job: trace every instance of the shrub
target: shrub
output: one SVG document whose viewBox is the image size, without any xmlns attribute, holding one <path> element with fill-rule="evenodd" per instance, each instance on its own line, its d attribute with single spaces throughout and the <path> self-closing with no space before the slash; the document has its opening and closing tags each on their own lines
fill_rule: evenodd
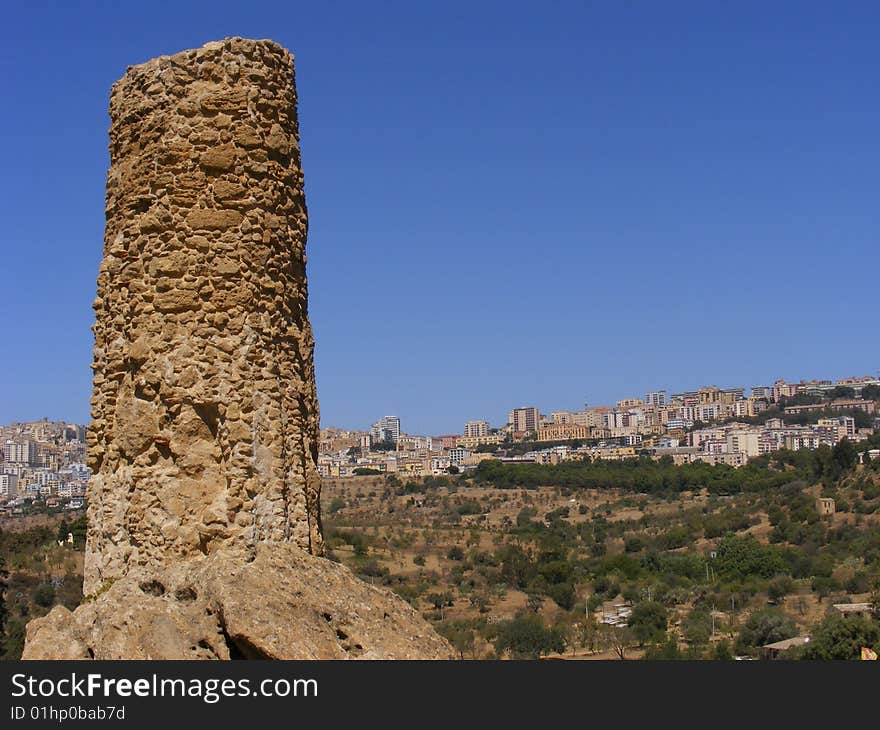
<svg viewBox="0 0 880 730">
<path fill-rule="evenodd" d="M 44 608 L 47 608 L 52 606 L 55 600 L 55 589 L 51 584 L 43 583 L 36 588 L 33 593 L 33 599 L 36 604 Z"/>
</svg>

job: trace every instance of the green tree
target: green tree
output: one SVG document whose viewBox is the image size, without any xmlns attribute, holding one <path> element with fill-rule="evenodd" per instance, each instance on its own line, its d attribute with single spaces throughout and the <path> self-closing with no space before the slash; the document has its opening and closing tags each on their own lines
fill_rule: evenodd
<svg viewBox="0 0 880 730">
<path fill-rule="evenodd" d="M 543 620 L 539 615 L 527 614 L 499 624 L 498 631 L 494 644 L 496 651 L 499 655 L 506 653 L 516 659 L 531 658 L 535 659 L 553 652 L 562 653 L 566 647 L 563 632 L 559 629 L 546 627 Z"/>
<path fill-rule="evenodd" d="M 63 519 L 59 524 L 57 532 L 57 540 L 61 542 L 66 542 L 68 534 L 70 533 L 70 526 L 66 519 Z"/>
<path fill-rule="evenodd" d="M 834 467 L 834 476 L 837 477 L 850 470 L 856 465 L 858 457 L 856 449 L 848 439 L 844 438 L 833 447 L 832 452 L 832 460 Z"/>
<path fill-rule="evenodd" d="M 566 610 L 571 610 L 574 604 L 576 596 L 574 584 L 569 582 L 562 582 L 549 585 L 545 593 L 562 608 Z"/>
<path fill-rule="evenodd" d="M 867 618 L 859 616 L 845 617 L 841 615 L 830 615 L 814 628 L 810 641 L 801 653 L 801 659 L 828 660 L 838 660 L 859 659 L 862 646 L 880 651 L 880 626 L 875 622 Z"/>
<path fill-rule="evenodd" d="M 667 631 L 668 619 L 667 608 L 657 601 L 643 601 L 635 606 L 627 624 L 642 647 L 645 643 L 662 641 Z"/>
<path fill-rule="evenodd" d="M 741 537 L 732 535 L 722 539 L 717 549 L 716 568 L 717 573 L 728 580 L 741 579 L 752 577 L 759 577 L 768 578 L 785 572 L 786 564 L 780 552 L 772 546 L 764 546 L 752 535 Z"/>
<path fill-rule="evenodd" d="M 599 638 L 598 624 L 593 616 L 589 616 L 577 625 L 577 638 L 581 647 L 592 653 L 596 650 L 598 644 Z"/>
<path fill-rule="evenodd" d="M 698 608 L 691 611 L 688 615 L 683 624 L 684 635 L 688 644 L 695 646 L 704 646 L 708 643 L 711 636 L 712 628 L 712 619 L 708 611 L 704 609 Z"/>
<path fill-rule="evenodd" d="M 516 515 L 516 526 L 520 528 L 531 526 L 533 518 L 537 515 L 536 509 L 529 507 L 525 507 Z"/>
<path fill-rule="evenodd" d="M 649 660 L 679 660 L 684 658 L 683 653 L 679 650 L 676 638 L 670 634 L 664 640 L 649 647 L 645 653 L 644 659 Z"/>
<path fill-rule="evenodd" d="M 466 621 L 448 621 L 437 625 L 437 631 L 451 643 L 459 653 L 461 659 L 465 659 L 465 653 L 469 652 L 473 658 L 475 647 L 475 639 L 473 627 Z"/>
<path fill-rule="evenodd" d="M 797 626 L 792 618 L 779 609 L 765 609 L 751 614 L 745 624 L 741 629 L 736 641 L 735 649 L 738 654 L 744 654 L 752 652 L 755 648 L 793 637 L 797 634 Z"/>
<path fill-rule="evenodd" d="M 773 603 L 778 603 L 794 590 L 794 583 L 790 576 L 779 576 L 770 582 L 767 589 L 768 597 Z"/>
<path fill-rule="evenodd" d="M 848 386 L 838 385 L 827 392 L 827 396 L 830 400 L 839 399 L 852 399 L 855 395 L 855 388 Z"/>
<path fill-rule="evenodd" d="M 86 535 L 87 531 L 86 516 L 84 514 L 71 524 L 70 531 L 73 535 L 74 539 L 74 545 L 82 547 L 85 543 Z"/>
<path fill-rule="evenodd" d="M 512 544 L 505 544 L 496 551 L 496 562 L 501 565 L 501 576 L 508 585 L 513 588 L 525 588 L 537 572 L 530 555 L 522 547 Z"/>
<path fill-rule="evenodd" d="M 713 651 L 712 656 L 713 660 L 732 660 L 733 656 L 729 643 L 725 638 L 717 643 Z"/>
<path fill-rule="evenodd" d="M 334 514 L 341 509 L 345 507 L 346 503 L 344 499 L 340 497 L 334 497 L 331 501 L 328 507 L 328 514 Z"/>
<path fill-rule="evenodd" d="M 16 660 L 20 659 L 23 651 L 25 636 L 25 620 L 13 619 L 8 622 L 5 635 L 2 641 L 2 651 L 0 655 L 3 659 L 12 660 Z"/>
</svg>

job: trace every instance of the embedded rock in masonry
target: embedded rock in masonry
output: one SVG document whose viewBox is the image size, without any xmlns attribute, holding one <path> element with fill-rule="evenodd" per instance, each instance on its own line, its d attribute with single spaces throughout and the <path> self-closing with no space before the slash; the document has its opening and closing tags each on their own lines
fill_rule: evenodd
<svg viewBox="0 0 880 730">
<path fill-rule="evenodd" d="M 248 552 L 234 547 L 166 566 L 133 568 L 125 577 L 111 583 L 97 597 L 87 598 L 73 613 L 60 606 L 28 624 L 23 659 L 455 659 L 453 650 L 408 603 L 391 592 L 365 584 L 342 565 L 306 553 L 292 544 L 260 544 L 252 561 Z"/>
<path fill-rule="evenodd" d="M 305 269 L 307 222 L 299 149 L 293 57 L 272 41 L 232 38 L 134 66 L 113 86 L 110 105 L 110 167 L 107 181 L 105 242 L 95 303 L 94 383 L 88 457 L 91 470 L 84 591 L 89 594 L 133 568 L 208 554 L 229 543 L 253 550 L 261 543 L 288 542 L 319 556 L 323 552 L 317 467 L 318 416 Z"/>
</svg>

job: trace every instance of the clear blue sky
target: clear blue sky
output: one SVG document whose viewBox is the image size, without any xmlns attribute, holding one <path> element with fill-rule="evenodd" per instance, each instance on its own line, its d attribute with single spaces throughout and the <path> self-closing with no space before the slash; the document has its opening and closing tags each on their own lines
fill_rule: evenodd
<svg viewBox="0 0 880 730">
<path fill-rule="evenodd" d="M 398 414 L 407 432 L 454 433 L 471 417 L 503 424 L 510 406 L 538 404 L 545 411 L 608 402 L 651 389 L 764 384 L 776 379 L 874 374 L 879 366 L 878 293 L 880 210 L 880 4 L 873 2 L 273 2 L 4 2 L 0 71 L 4 96 L 0 127 L 4 153 L 0 189 L 3 336 L 0 363 L 0 422 L 44 417 L 88 422 L 94 285 L 102 246 L 109 88 L 128 65 L 232 35 L 274 39 L 295 52 L 310 233 L 308 269 L 322 424 L 364 428 L 384 414 Z"/>
</svg>

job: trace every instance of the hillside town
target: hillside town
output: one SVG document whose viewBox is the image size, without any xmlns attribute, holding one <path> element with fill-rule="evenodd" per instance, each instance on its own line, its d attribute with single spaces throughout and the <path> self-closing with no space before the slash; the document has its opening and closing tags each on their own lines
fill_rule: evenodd
<svg viewBox="0 0 880 730">
<path fill-rule="evenodd" d="M 676 465 L 696 461 L 740 467 L 754 457 L 783 449 L 797 450 L 833 446 L 845 438 L 856 446 L 880 428 L 880 378 L 870 376 L 830 381 L 775 382 L 772 386 L 753 386 L 747 396 L 744 388 L 701 387 L 697 390 L 670 394 L 662 390 L 618 401 L 614 406 L 596 406 L 577 411 L 552 411 L 547 416 L 536 406 L 511 408 L 506 425 L 493 426 L 488 420 L 467 420 L 460 434 L 418 435 L 405 433 L 399 416 L 384 416 L 366 430 L 349 430 L 329 427 L 321 429 L 318 471 L 323 478 L 394 474 L 401 478 L 468 472 L 487 458 L 509 463 L 555 464 L 571 460 L 619 460 L 645 456 L 655 459 L 670 457 Z M 89 474 L 85 461 L 86 426 L 44 420 L 0 426 L 0 512 L 20 514 L 24 505 L 37 501 L 49 507 L 82 508 Z M 859 452 L 859 459 L 880 457 L 875 448 Z"/>
<path fill-rule="evenodd" d="M 467 420 L 460 433 L 433 436 L 405 434 L 399 416 L 385 416 L 365 431 L 326 428 L 321 431 L 319 471 L 323 477 L 342 477 L 373 474 L 393 474 L 416 477 L 468 471 L 485 459 L 553 464 L 569 460 L 617 460 L 646 456 L 656 459 L 670 457 L 676 465 L 696 461 L 740 467 L 755 457 L 779 450 L 816 449 L 823 445 L 832 447 L 844 439 L 856 445 L 871 436 L 880 425 L 880 377 L 865 376 L 836 380 L 803 380 L 793 384 L 780 379 L 769 386 L 753 386 L 747 395 L 744 387 L 722 388 L 710 386 L 674 394 L 661 390 L 618 401 L 614 406 L 595 406 L 576 411 L 559 410 L 544 414 L 537 405 L 511 408 L 507 423 L 494 428 L 488 420 Z M 860 454 L 860 459 L 880 457 L 874 449 Z"/>
<path fill-rule="evenodd" d="M 21 513 L 26 502 L 41 501 L 48 507 L 64 506 L 70 509 L 77 509 L 83 506 L 89 474 L 85 461 L 86 441 L 86 428 L 82 425 L 60 422 L 52 422 L 45 420 L 0 426 L 0 512 Z"/>
</svg>

